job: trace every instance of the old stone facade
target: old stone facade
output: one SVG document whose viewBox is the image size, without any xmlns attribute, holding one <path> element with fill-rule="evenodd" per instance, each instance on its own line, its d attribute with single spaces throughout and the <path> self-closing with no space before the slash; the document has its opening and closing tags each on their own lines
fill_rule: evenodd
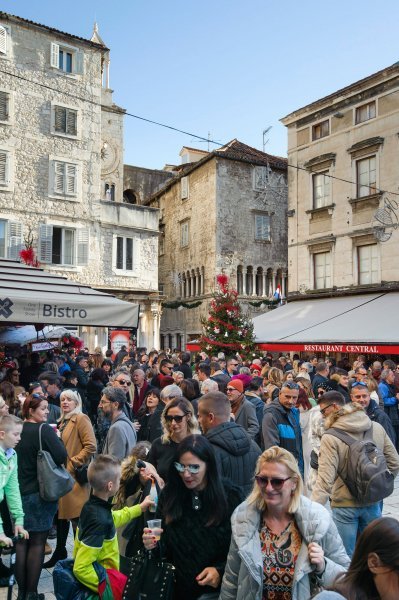
<svg viewBox="0 0 399 600">
<path fill-rule="evenodd" d="M 289 204 L 288 235 L 288 262 L 290 295 L 306 294 L 325 295 L 393 288 L 399 280 L 398 254 L 398 192 L 399 176 L 397 166 L 399 146 L 399 65 L 387 68 L 296 111 L 281 120 L 288 127 L 288 200 Z"/>
<path fill-rule="evenodd" d="M 0 257 L 18 259 L 18 251 L 27 244 L 32 244 L 43 268 L 141 304 L 142 333 L 139 344 L 152 346 L 158 343 L 159 319 L 157 255 L 158 237 L 158 211 L 152 208 L 131 206 L 123 203 L 123 126 L 124 110 L 114 104 L 109 86 L 109 52 L 95 27 L 92 39 L 88 40 L 0 12 L 0 65 L 1 75 L 0 94 Z M 82 331 L 90 347 L 106 343 L 106 331 Z"/>
<path fill-rule="evenodd" d="M 123 183 L 124 189 L 123 196 L 124 202 L 131 204 L 136 204 L 140 205 L 145 204 L 145 201 L 162 187 L 169 180 L 175 175 L 172 171 L 164 170 L 150 169 L 124 164 L 124 179 Z"/>
<path fill-rule="evenodd" d="M 221 149 L 210 153 L 183 149 L 181 170 L 177 177 L 151 198 L 150 203 L 160 208 L 159 287 L 167 301 L 189 304 L 201 301 L 200 307 L 192 308 L 180 307 L 176 309 L 163 307 L 161 322 L 161 343 L 164 347 L 183 348 L 187 342 L 197 338 L 201 331 L 201 317 L 208 315 L 208 305 L 214 289 L 217 274 L 221 272 L 228 274 L 233 285 L 237 287 L 242 305 L 254 314 L 263 309 L 250 306 L 247 301 L 259 302 L 269 297 L 280 283 L 285 293 L 286 269 L 287 221 L 286 160 L 272 156 L 234 140 Z M 187 153 L 191 159 L 197 162 L 186 162 Z"/>
</svg>

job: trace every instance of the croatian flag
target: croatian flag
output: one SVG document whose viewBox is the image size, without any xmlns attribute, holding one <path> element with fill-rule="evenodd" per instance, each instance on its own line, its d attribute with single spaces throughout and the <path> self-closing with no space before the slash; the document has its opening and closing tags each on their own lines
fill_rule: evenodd
<svg viewBox="0 0 399 600">
<path fill-rule="evenodd" d="M 280 284 L 278 284 L 275 292 L 274 293 L 273 297 L 277 300 L 282 300 L 282 296 Z"/>
</svg>

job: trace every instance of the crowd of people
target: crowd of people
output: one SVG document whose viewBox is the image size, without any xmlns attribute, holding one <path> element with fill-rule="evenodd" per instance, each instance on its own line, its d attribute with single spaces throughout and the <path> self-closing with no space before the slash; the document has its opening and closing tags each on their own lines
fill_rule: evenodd
<svg viewBox="0 0 399 600">
<path fill-rule="evenodd" d="M 250 362 L 238 356 L 193 356 L 188 352 L 129 351 L 123 346 L 118 353 L 82 350 L 77 356 L 73 351 L 8 358 L 0 372 L 0 501 L 0 544 L 10 546 L 17 535 L 15 571 L 19 600 L 43 598 L 37 591 L 42 568 L 52 568 L 68 556 L 67 541 L 71 524 L 74 537 L 73 572 L 79 583 L 98 595 L 101 575 L 96 565 L 128 575 L 129 560 L 144 549 L 161 554 L 175 569 L 174 600 L 201 599 L 307 600 L 319 591 L 318 598 L 357 600 L 368 598 L 387 600 L 399 597 L 399 558 L 380 544 L 379 533 L 386 531 L 387 546 L 393 549 L 399 542 L 399 528 L 395 520 L 382 518 L 382 506 L 399 471 L 399 367 L 391 360 L 369 362 L 361 355 L 351 364 L 325 357 L 253 356 Z M 74 480 L 73 489 L 52 503 L 41 497 L 37 474 L 37 457 L 40 447 L 50 453 L 55 465 L 64 465 Z M 362 470 L 368 452 L 379 472 L 367 489 L 355 477 L 368 481 Z M 156 531 L 146 523 L 155 516 L 162 520 L 162 528 Z M 9 567 L 0 561 L 0 578 L 8 583 Z M 52 553 L 47 538 L 56 538 L 55 550 L 45 563 L 45 554 Z"/>
</svg>

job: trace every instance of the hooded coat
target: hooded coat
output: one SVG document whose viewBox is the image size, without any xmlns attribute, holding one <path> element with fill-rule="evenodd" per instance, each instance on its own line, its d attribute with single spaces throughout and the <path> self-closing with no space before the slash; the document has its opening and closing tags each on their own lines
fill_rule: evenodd
<svg viewBox="0 0 399 600">
<path fill-rule="evenodd" d="M 325 508 L 301 495 L 298 511 L 293 515 L 303 539 L 296 563 L 292 591 L 292 600 L 309 600 L 314 592 L 312 584 L 325 586 L 331 585 L 336 576 L 346 571 L 350 562 L 330 513 Z M 246 501 L 237 507 L 232 516 L 232 537 L 219 600 L 261 600 L 263 589 L 263 559 L 259 534 L 261 513 L 254 505 Z M 313 574 L 313 568 L 309 560 L 307 547 L 310 542 L 316 542 L 323 548 L 326 562 L 326 568 L 320 576 Z"/>
<path fill-rule="evenodd" d="M 217 462 L 220 469 L 221 476 L 241 488 L 246 496 L 252 490 L 256 464 L 257 460 L 261 453 L 260 449 L 254 441 L 250 439 L 243 427 L 233 422 L 227 422 L 210 429 L 206 432 L 205 436 L 212 445 L 215 452 Z"/>
<path fill-rule="evenodd" d="M 367 505 L 352 496 L 343 480 L 337 473 L 341 471 L 345 478 L 345 467 L 349 450 L 349 446 L 333 435 L 324 432 L 321 440 L 318 463 L 318 474 L 316 483 L 313 489 L 312 500 L 324 505 L 330 496 L 332 507 L 359 507 Z M 378 422 L 372 422 L 359 404 L 353 403 L 343 406 L 340 410 L 327 417 L 325 424 L 325 429 L 332 427 L 342 430 L 358 440 L 362 440 L 365 432 L 372 428 L 372 437 L 375 444 L 384 454 L 388 469 L 396 476 L 399 471 L 399 456 L 384 428 Z"/>
</svg>

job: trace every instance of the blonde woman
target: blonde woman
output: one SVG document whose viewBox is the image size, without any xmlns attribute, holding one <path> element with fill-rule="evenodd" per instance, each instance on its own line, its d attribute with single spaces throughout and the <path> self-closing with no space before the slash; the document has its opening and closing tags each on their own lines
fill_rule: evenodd
<svg viewBox="0 0 399 600">
<path fill-rule="evenodd" d="M 71 475 L 75 478 L 75 469 L 87 464 L 96 451 L 96 440 L 92 425 L 88 416 L 82 413 L 82 405 L 80 396 L 77 392 L 70 390 L 64 390 L 60 396 L 61 416 L 58 427 L 61 437 L 67 452 L 67 468 Z M 89 485 L 76 482 L 71 492 L 59 499 L 57 529 L 57 539 L 56 548 L 50 560 L 43 567 L 50 568 L 67 556 L 66 545 L 69 529 L 69 524 L 71 520 L 75 530 L 83 506 L 89 497 Z"/>
<path fill-rule="evenodd" d="M 287 599 L 308 600 L 320 585 L 331 585 L 337 575 L 344 573 L 350 562 L 331 516 L 325 508 L 302 495 L 303 484 L 296 460 L 291 453 L 281 448 L 274 446 L 264 452 L 258 460 L 253 491 L 247 499 L 237 508 L 232 517 L 232 538 L 219 600 L 259 600 L 276 596 Z"/>
<path fill-rule="evenodd" d="M 200 433 L 198 423 L 194 415 L 193 408 L 190 402 L 181 395 L 171 400 L 167 405 L 162 413 L 161 420 L 164 435 L 154 440 L 147 459 L 156 469 L 161 478 L 167 481 L 169 468 L 174 459 L 175 452 L 179 443 L 189 435 Z"/>
<path fill-rule="evenodd" d="M 279 393 L 283 380 L 283 372 L 280 368 L 273 367 L 268 370 L 267 378 L 264 389 L 267 402 L 269 403 L 278 397 Z"/>
</svg>

